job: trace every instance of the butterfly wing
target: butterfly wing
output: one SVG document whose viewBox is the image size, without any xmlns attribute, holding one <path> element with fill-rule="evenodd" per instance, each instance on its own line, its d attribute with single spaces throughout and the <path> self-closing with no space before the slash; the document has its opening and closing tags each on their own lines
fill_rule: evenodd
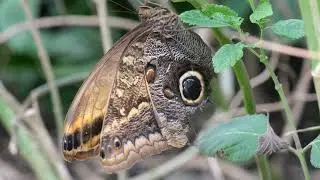
<svg viewBox="0 0 320 180">
<path fill-rule="evenodd" d="M 148 91 L 148 85 L 145 71 L 148 67 L 149 61 L 150 59 L 144 57 L 145 43 L 153 30 L 151 27 L 148 31 L 138 36 L 130 45 L 124 53 L 118 69 L 114 84 L 109 100 L 109 104 L 108 111 L 105 116 L 102 130 L 100 146 L 100 159 L 104 167 L 106 172 L 113 172 L 129 168 L 135 164 L 135 163 L 153 155 L 158 154 L 170 148 L 165 137 L 162 134 L 157 122 L 152 106 L 150 97 Z"/>
<path fill-rule="evenodd" d="M 99 148 L 101 131 L 105 115 L 107 111 L 109 98 L 111 93 L 117 72 L 119 67 L 119 63 L 126 49 L 137 36 L 144 33 L 148 27 L 142 24 L 129 32 L 115 44 L 113 48 L 101 59 L 87 79 L 80 88 L 69 109 L 66 118 L 66 122 L 64 130 L 63 145 L 63 153 L 66 160 L 83 159 L 97 155 Z"/>
</svg>

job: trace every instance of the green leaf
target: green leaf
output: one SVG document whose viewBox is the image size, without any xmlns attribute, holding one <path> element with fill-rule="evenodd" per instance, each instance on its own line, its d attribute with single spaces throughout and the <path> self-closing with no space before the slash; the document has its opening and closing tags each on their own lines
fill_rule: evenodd
<svg viewBox="0 0 320 180">
<path fill-rule="evenodd" d="M 254 11 L 250 16 L 250 21 L 253 23 L 260 24 L 264 24 L 267 20 L 268 17 L 273 15 L 273 12 L 271 4 L 268 2 L 262 2 Z"/>
<path fill-rule="evenodd" d="M 198 137 L 196 144 L 200 147 L 200 152 L 208 156 L 215 156 L 217 153 L 225 159 L 233 161 L 245 161 L 250 159 L 258 151 L 259 139 L 262 136 L 266 133 L 268 125 L 268 119 L 265 115 L 260 114 L 250 115 L 234 118 L 231 122 L 219 125 L 217 127 L 209 129 Z"/>
<path fill-rule="evenodd" d="M 184 23 L 186 23 L 190 25 L 195 25 L 203 27 L 209 27 L 214 28 L 231 26 L 236 28 L 240 27 L 241 23 L 243 22 L 243 18 L 239 17 L 236 12 L 229 8 L 225 6 L 213 4 L 212 4 L 205 6 L 207 7 L 202 10 L 195 10 L 187 11 L 181 14 L 180 13 L 180 17 Z"/>
<path fill-rule="evenodd" d="M 217 154 L 221 156 L 225 159 L 233 161 L 245 161 L 250 159 L 253 155 L 258 154 L 264 154 L 269 155 L 282 149 L 288 147 L 288 144 L 284 141 L 279 138 L 274 132 L 268 121 L 268 117 L 262 114 L 256 114 L 252 115 L 248 115 L 240 117 L 233 118 L 231 122 L 227 123 L 221 124 L 216 127 L 208 129 L 208 130 L 200 135 L 195 144 L 200 148 L 200 152 L 208 156 L 214 156 Z"/>
<path fill-rule="evenodd" d="M 302 38 L 305 34 L 304 28 L 304 24 L 303 20 L 295 19 L 289 19 L 287 20 L 281 20 L 271 26 L 271 30 L 276 34 L 280 36 L 283 36 L 292 39 L 297 39 Z"/>
<path fill-rule="evenodd" d="M 312 146 L 311 152 L 310 161 L 313 166 L 317 168 L 320 168 L 320 136 L 319 136 L 311 142 L 311 148 Z"/>
<path fill-rule="evenodd" d="M 233 10 L 226 6 L 214 4 L 210 4 L 206 6 L 207 7 L 203 9 L 203 13 L 207 16 L 210 17 L 214 17 L 217 13 L 221 13 L 223 15 L 227 17 L 238 17 L 238 14 Z"/>
<path fill-rule="evenodd" d="M 241 23 L 243 22 L 243 18 L 239 17 L 237 13 L 233 10 L 226 6 L 214 4 L 211 4 L 207 6 L 206 7 L 203 11 L 204 14 L 212 19 L 217 21 L 219 22 L 223 22 L 231 26 L 236 27 L 240 27 Z"/>
<path fill-rule="evenodd" d="M 238 61 L 242 58 L 243 54 L 243 49 L 245 46 L 245 45 L 241 43 L 236 43 L 238 44 L 227 44 L 221 47 L 215 54 L 212 59 L 215 72 L 218 73 L 225 70 L 234 65 Z"/>
<path fill-rule="evenodd" d="M 208 17 L 203 14 L 200 10 L 191 10 L 189 11 L 183 12 L 183 13 L 179 15 L 181 19 L 184 23 L 186 23 L 190 25 L 196 25 L 202 27 L 224 27 L 229 25 L 224 23 L 223 24 L 213 21 Z"/>
</svg>

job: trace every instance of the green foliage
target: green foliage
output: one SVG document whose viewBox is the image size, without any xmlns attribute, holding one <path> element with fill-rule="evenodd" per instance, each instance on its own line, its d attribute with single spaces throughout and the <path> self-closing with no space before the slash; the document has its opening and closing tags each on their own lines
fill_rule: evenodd
<svg viewBox="0 0 320 180">
<path fill-rule="evenodd" d="M 320 168 L 320 136 L 317 137 L 317 138 L 313 140 L 310 144 L 312 145 L 311 148 L 312 146 L 311 152 L 310 161 L 313 166 L 317 168 Z"/>
<path fill-rule="evenodd" d="M 243 18 L 239 17 L 237 13 L 233 10 L 226 6 L 213 4 L 209 4 L 211 5 L 207 5 L 206 8 L 203 9 L 203 14 L 218 22 L 224 23 L 236 28 L 240 27 L 243 21 Z"/>
<path fill-rule="evenodd" d="M 236 43 L 238 44 L 227 44 L 221 47 L 215 54 L 212 59 L 215 72 L 218 73 L 227 69 L 230 67 L 235 65 L 237 61 L 238 61 L 242 58 L 243 54 L 243 48 L 245 47 L 244 44 L 240 43 Z"/>
<path fill-rule="evenodd" d="M 267 22 L 267 18 L 273 15 L 272 7 L 270 3 L 268 2 L 262 2 L 254 11 L 250 16 L 250 21 L 253 23 L 259 24 L 261 25 Z"/>
<path fill-rule="evenodd" d="M 12 25 L 17 23 L 24 22 L 25 19 L 23 10 L 20 4 L 20 0 L 8 0 L 6 1 L 1 1 L 0 4 L 0 31 L 4 30 L 8 27 Z M 9 40 L 8 45 L 11 49 L 14 49 L 21 53 L 22 51 L 27 52 L 31 51 L 35 52 L 35 46 L 33 45 L 33 41 L 30 33 L 28 32 L 23 32 Z M 30 0 L 29 2 L 31 10 L 32 13 L 34 17 L 37 17 L 40 10 L 39 8 L 40 6 L 40 1 L 38 0 Z"/>
<path fill-rule="evenodd" d="M 229 26 L 226 24 L 221 24 L 217 22 L 213 21 L 208 17 L 207 17 L 199 10 L 189 10 L 191 11 L 187 11 L 181 14 L 180 15 L 181 20 L 185 23 L 189 24 L 190 25 L 195 25 L 203 27 L 220 27 Z"/>
<path fill-rule="evenodd" d="M 42 33 L 42 39 L 44 43 L 49 54 L 54 57 L 60 62 L 64 64 L 72 62 L 81 62 L 86 63 L 84 61 L 93 60 L 97 61 L 101 56 L 103 54 L 102 49 L 101 41 L 99 31 L 97 28 L 65 28 L 57 32 L 48 32 Z"/>
<path fill-rule="evenodd" d="M 250 159 L 258 151 L 259 143 L 259 138 L 263 136 L 267 132 L 268 124 L 268 119 L 265 115 L 259 114 L 253 115 L 248 115 L 241 117 L 233 118 L 231 122 L 223 124 L 221 124 L 216 127 L 208 129 L 207 131 L 200 135 L 196 143 L 199 147 L 201 152 L 202 153 L 208 156 L 214 156 L 217 154 L 221 155 L 224 158 L 233 161 L 245 161 Z"/>
<path fill-rule="evenodd" d="M 59 31 L 41 30 L 41 37 L 48 52 L 50 56 L 61 57 L 65 60 L 70 58 L 79 60 L 80 59 L 84 60 L 91 59 L 97 59 L 102 53 L 101 41 L 99 32 L 97 28 L 65 28 Z M 17 23 L 24 22 L 25 19 L 23 10 L 20 4 L 19 0 L 12 0 L 8 1 L 2 1 L 0 5 L 0 31 L 4 30 L 12 25 Z M 35 46 L 30 32 L 24 31 L 11 38 L 7 44 L 8 46 L 13 52 L 21 54 L 26 54 L 32 56 L 37 57 L 37 51 Z M 29 1 L 32 12 L 34 17 L 38 17 L 40 10 L 40 0 L 31 0 Z"/>
<path fill-rule="evenodd" d="M 236 12 L 229 8 L 225 6 L 213 4 L 211 4 L 200 10 L 195 10 L 187 11 L 181 14 L 180 13 L 180 17 L 184 23 L 186 23 L 190 25 L 195 25 L 203 27 L 212 27 L 210 28 L 226 27 L 230 26 L 235 28 L 239 28 L 243 20 L 242 18 L 238 16 Z"/>
<path fill-rule="evenodd" d="M 292 39 L 297 39 L 302 38 L 305 34 L 304 27 L 304 23 L 302 20 L 296 19 L 290 19 L 286 20 L 283 20 L 279 21 L 271 26 L 272 31 L 276 34 L 280 36 L 286 37 Z"/>
</svg>

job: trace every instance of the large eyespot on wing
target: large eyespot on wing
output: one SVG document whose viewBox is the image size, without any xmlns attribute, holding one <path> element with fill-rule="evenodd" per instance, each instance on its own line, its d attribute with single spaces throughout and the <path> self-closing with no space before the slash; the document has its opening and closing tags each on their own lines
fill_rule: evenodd
<svg viewBox="0 0 320 180">
<path fill-rule="evenodd" d="M 129 32 L 121 39 L 113 47 L 99 62 L 79 90 L 70 107 L 66 116 L 66 122 L 64 130 L 63 145 L 63 153 L 66 160 L 70 161 L 76 159 L 86 159 L 92 156 L 96 156 L 99 152 L 100 135 L 105 113 L 107 112 L 109 96 L 112 90 L 115 77 L 116 76 L 120 61 L 123 54 L 132 41 L 148 29 L 148 27 L 143 24 L 141 24 Z"/>
<path fill-rule="evenodd" d="M 184 103 L 191 106 L 198 105 L 204 98 L 204 90 L 205 82 L 204 82 L 202 74 L 197 71 L 195 71 L 191 70 L 184 73 L 179 79 L 179 89 L 181 97 Z"/>
</svg>

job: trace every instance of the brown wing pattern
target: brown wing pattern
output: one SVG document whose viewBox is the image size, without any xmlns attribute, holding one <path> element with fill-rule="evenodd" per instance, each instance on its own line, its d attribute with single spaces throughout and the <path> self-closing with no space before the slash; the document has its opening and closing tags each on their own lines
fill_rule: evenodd
<svg viewBox="0 0 320 180">
<path fill-rule="evenodd" d="M 137 162 L 153 155 L 158 154 L 170 148 L 167 143 L 167 139 L 163 137 L 156 121 L 148 91 L 148 86 L 145 75 L 145 69 L 149 59 L 144 58 L 144 48 L 148 33 L 133 41 L 123 55 L 109 100 L 108 112 L 106 113 L 101 136 L 100 148 L 101 152 L 100 159 L 104 167 L 106 172 L 113 172 L 129 168 Z"/>
<path fill-rule="evenodd" d="M 118 41 L 114 46 L 99 62 L 79 90 L 71 105 L 67 114 L 63 140 L 63 153 L 66 160 L 81 159 L 85 159 L 89 157 L 97 155 L 100 141 L 100 137 L 104 116 L 107 111 L 109 98 L 111 93 L 121 58 L 128 46 L 138 37 L 146 31 L 149 28 L 143 24 L 141 24 L 131 31 Z"/>
</svg>

